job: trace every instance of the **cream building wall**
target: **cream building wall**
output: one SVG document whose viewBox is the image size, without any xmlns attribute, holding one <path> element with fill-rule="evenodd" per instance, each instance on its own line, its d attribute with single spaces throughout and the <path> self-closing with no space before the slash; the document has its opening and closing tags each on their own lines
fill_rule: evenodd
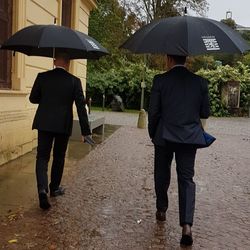
<svg viewBox="0 0 250 250">
<path fill-rule="evenodd" d="M 51 58 L 35 57 L 29 57 L 17 52 L 12 58 L 12 90 L 0 90 L 0 165 L 1 165 L 26 153 L 31 151 L 37 145 L 37 133 L 31 129 L 34 114 L 37 107 L 29 102 L 29 94 L 36 76 L 40 72 L 45 71 L 53 68 L 53 62 Z M 13 0 L 13 21 L 12 34 L 27 26 L 35 24 L 53 24 L 55 17 L 59 26 L 61 22 L 62 4 L 62 0 Z M 72 9 L 71 18 L 72 28 L 87 33 L 88 31 L 88 22 L 90 11 L 96 7 L 95 0 L 72 0 Z M 77 76 L 81 79 L 84 91 L 86 88 L 86 74 L 87 60 L 73 60 L 71 64 L 70 72 Z"/>
</svg>

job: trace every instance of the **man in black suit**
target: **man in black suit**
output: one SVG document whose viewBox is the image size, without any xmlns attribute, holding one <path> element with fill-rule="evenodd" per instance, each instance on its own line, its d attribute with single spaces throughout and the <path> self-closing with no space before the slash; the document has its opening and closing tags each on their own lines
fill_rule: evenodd
<svg viewBox="0 0 250 250">
<path fill-rule="evenodd" d="M 208 81 L 203 78 L 192 73 L 184 66 L 186 60 L 186 56 L 181 56 L 167 55 L 167 62 L 169 71 L 154 77 L 150 100 L 148 115 L 148 128 L 150 137 L 154 143 L 155 153 L 154 174 L 156 198 L 156 219 L 161 222 L 166 220 L 166 212 L 168 208 L 168 197 L 167 192 L 169 187 L 171 174 L 171 164 L 174 154 L 175 157 L 178 181 L 179 205 L 179 212 L 180 226 L 183 228 L 182 233 L 181 244 L 186 245 L 192 245 L 193 241 L 192 237 L 191 228 L 193 221 L 195 202 L 195 184 L 193 181 L 195 157 L 198 145 L 205 145 L 204 137 L 200 119 L 209 117 Z"/>
<path fill-rule="evenodd" d="M 83 139 L 91 134 L 88 121 L 87 113 L 85 107 L 85 101 L 80 79 L 67 72 L 70 62 L 69 57 L 64 53 L 58 53 L 54 61 L 55 69 L 38 74 L 36 78 L 29 98 L 31 103 L 39 104 L 34 119 L 32 129 L 38 129 L 38 143 L 36 161 L 36 176 L 40 207 L 43 209 L 47 209 L 51 206 L 49 204 L 47 194 L 50 189 L 50 196 L 64 195 L 64 190 L 60 185 L 63 173 L 65 156 L 69 138 L 72 132 L 73 118 L 73 101 L 76 105 Z M 48 166 L 52 146 L 53 144 L 53 160 L 51 170 L 51 181 L 48 187 L 48 174 L 47 176 Z"/>
</svg>

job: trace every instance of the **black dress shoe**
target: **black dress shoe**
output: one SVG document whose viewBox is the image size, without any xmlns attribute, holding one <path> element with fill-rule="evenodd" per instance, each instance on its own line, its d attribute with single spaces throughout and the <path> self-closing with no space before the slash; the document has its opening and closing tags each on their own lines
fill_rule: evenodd
<svg viewBox="0 0 250 250">
<path fill-rule="evenodd" d="M 164 212 L 157 210 L 156 213 L 156 220 L 159 221 L 166 221 L 166 212 Z"/>
<path fill-rule="evenodd" d="M 187 246 L 191 246 L 193 243 L 192 235 L 182 235 L 181 242 L 180 240 L 180 245 Z"/>
<path fill-rule="evenodd" d="M 189 224 L 185 224 L 184 226 L 183 224 L 182 237 L 180 241 L 180 244 L 184 246 L 191 246 L 193 244 L 193 240 L 192 236 L 191 227 Z"/>
<path fill-rule="evenodd" d="M 48 203 L 48 198 L 46 193 L 44 192 L 40 193 L 39 194 L 39 204 L 40 208 L 46 210 L 50 208 L 51 206 L 49 202 Z"/>
<path fill-rule="evenodd" d="M 59 187 L 58 189 L 52 191 L 51 189 L 50 194 L 50 196 L 54 197 L 62 195 L 66 194 L 65 193 L 65 189 L 63 187 Z"/>
</svg>

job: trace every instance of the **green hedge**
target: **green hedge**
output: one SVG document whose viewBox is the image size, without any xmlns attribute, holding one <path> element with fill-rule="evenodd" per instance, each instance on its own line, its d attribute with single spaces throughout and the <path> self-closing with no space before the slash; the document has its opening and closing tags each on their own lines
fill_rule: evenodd
<svg viewBox="0 0 250 250">
<path fill-rule="evenodd" d="M 145 96 L 144 109 L 148 108 L 150 93 L 153 78 L 153 76 L 161 72 L 147 68 L 144 68 L 143 64 L 124 61 L 121 64 L 119 68 L 111 68 L 105 71 L 92 72 L 88 72 L 87 87 L 87 98 L 92 97 L 92 105 L 97 106 L 102 106 L 103 94 L 105 94 L 105 107 L 108 107 L 112 100 L 114 94 L 119 95 L 122 97 L 126 109 L 140 109 L 141 93 L 141 83 L 144 73 L 145 82 L 146 86 L 145 91 Z M 211 112 L 212 116 L 226 116 L 230 115 L 228 107 L 224 106 L 221 100 L 221 90 L 224 84 L 225 84 L 229 81 L 240 81 L 240 106 L 246 113 L 250 104 L 250 68 L 242 63 L 238 62 L 236 67 L 227 66 L 218 66 L 215 70 L 201 69 L 196 73 L 209 80 L 209 89 Z"/>
<path fill-rule="evenodd" d="M 112 68 L 108 70 L 101 72 L 92 72 L 88 73 L 87 84 L 87 97 L 91 97 L 93 105 L 102 106 L 103 94 L 105 94 L 105 100 L 106 98 L 105 106 L 108 107 L 114 95 L 120 95 L 122 98 L 126 109 L 140 109 L 141 91 L 141 82 L 143 78 L 143 73 L 145 70 L 145 79 L 144 81 L 146 85 L 145 92 L 145 100 L 144 107 L 147 109 L 151 87 L 152 85 L 152 80 L 155 74 L 159 73 L 158 71 L 152 70 L 148 68 L 144 68 L 143 64 L 135 63 L 125 62 L 118 68 Z"/>
<path fill-rule="evenodd" d="M 230 115 L 228 107 L 224 106 L 221 100 L 221 90 L 223 86 L 229 81 L 240 81 L 240 106 L 243 110 L 247 112 L 249 106 L 250 84 L 250 71 L 249 67 L 245 65 L 240 62 L 238 62 L 236 67 L 232 67 L 228 65 L 224 66 L 220 66 L 213 70 L 206 70 L 202 69 L 197 72 L 198 75 L 200 75 L 209 80 L 209 90 L 210 100 L 211 112 L 213 116 L 226 116 Z"/>
</svg>

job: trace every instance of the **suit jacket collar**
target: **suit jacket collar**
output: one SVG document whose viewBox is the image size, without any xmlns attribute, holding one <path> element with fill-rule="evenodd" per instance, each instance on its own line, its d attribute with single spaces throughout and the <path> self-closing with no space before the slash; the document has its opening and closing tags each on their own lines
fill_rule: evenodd
<svg viewBox="0 0 250 250">
<path fill-rule="evenodd" d="M 178 65 L 177 67 L 177 65 L 173 67 L 168 71 L 166 72 L 185 72 L 189 70 L 183 65 Z"/>
</svg>

